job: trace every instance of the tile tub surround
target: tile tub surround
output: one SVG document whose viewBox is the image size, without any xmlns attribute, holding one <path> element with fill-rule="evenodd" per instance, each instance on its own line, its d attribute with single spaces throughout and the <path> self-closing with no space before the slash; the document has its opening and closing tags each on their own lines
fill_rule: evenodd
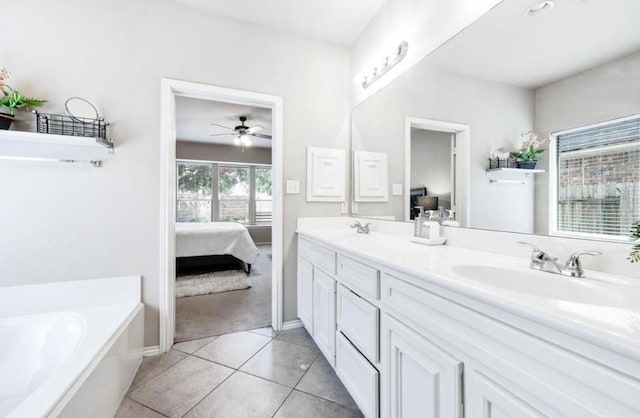
<svg viewBox="0 0 640 418">
<path fill-rule="evenodd" d="M 51 414 L 62 417 L 71 416 L 80 408 L 91 413 L 96 411 L 90 408 L 100 404 L 100 411 L 115 412 L 142 359 L 144 319 L 140 299 L 140 276 L 8 287 L 0 287 L 0 318 L 6 319 L 17 318 L 42 317 L 54 313 L 65 313 L 81 319 L 83 336 L 67 360 L 58 368 L 38 388 L 29 388 L 31 392 L 24 392 L 26 399 L 9 413 L 10 417 L 26 417 L 43 416 Z M 10 355 L 0 358 L 0 370 L 8 372 L 11 379 L 11 366 L 2 362 L 18 363 L 23 353 L 12 351 L 10 341 L 6 347 Z M 41 366 L 33 359 L 29 369 L 38 374 Z M 50 353 L 42 352 L 40 361 L 47 361 Z M 30 351 L 37 350 L 39 346 L 32 343 Z M 16 380 L 12 380 L 14 389 Z M 47 339 L 54 337 L 45 335 Z"/>
<path fill-rule="evenodd" d="M 411 243 L 403 232 L 392 234 L 387 233 L 391 225 L 400 230 L 404 224 L 376 221 L 372 226 L 376 227 L 370 235 L 359 235 L 344 226 L 348 221 L 344 218 L 342 228 L 332 228 L 315 220 L 309 223 L 300 220 L 298 231 L 299 237 L 308 237 L 315 241 L 346 255 L 351 255 L 378 266 L 383 266 L 415 278 L 419 281 L 472 298 L 477 301 L 597 345 L 631 358 L 640 360 L 640 329 L 633 324 L 640 323 L 640 282 L 634 277 L 601 273 L 585 267 L 588 277 L 602 279 L 591 281 L 575 281 L 576 285 L 585 282 L 587 287 L 596 286 L 604 292 L 616 294 L 623 301 L 618 305 L 576 303 L 550 297 L 536 297 L 527 293 L 511 291 L 453 274 L 451 268 L 457 260 L 473 264 L 490 264 L 498 267 L 529 272 L 527 257 L 520 258 L 493 252 L 475 250 L 454 245 L 436 246 L 429 247 Z M 572 278 L 548 273 L 530 271 L 535 274 L 540 274 L 560 280 L 565 284 L 570 283 Z M 454 231 L 461 234 L 470 230 Z"/>
<path fill-rule="evenodd" d="M 161 417 L 253 417 L 309 417 L 336 418 L 361 417 L 359 410 L 311 339 L 302 328 L 289 330 L 277 333 L 268 327 L 175 344 L 170 352 L 158 356 L 145 358 L 132 387 L 116 414 L 116 418 Z"/>
</svg>

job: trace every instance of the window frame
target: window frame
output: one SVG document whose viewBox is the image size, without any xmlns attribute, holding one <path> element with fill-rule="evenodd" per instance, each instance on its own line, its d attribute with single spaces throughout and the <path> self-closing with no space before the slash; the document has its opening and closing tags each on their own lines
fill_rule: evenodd
<svg viewBox="0 0 640 418">
<path fill-rule="evenodd" d="M 632 120 L 640 120 L 640 113 L 628 116 L 585 125 L 574 128 L 553 132 L 549 136 L 549 193 L 548 197 L 549 207 L 549 235 L 554 236 L 570 238 L 587 239 L 603 241 L 620 242 L 628 242 L 630 237 L 604 234 L 574 232 L 570 232 L 558 230 L 558 162 L 557 145 L 558 137 L 587 129 L 596 128 Z"/>
<path fill-rule="evenodd" d="M 179 164 L 206 164 L 211 166 L 212 184 L 212 190 L 210 222 L 223 222 L 219 218 L 219 209 L 220 201 L 228 200 L 230 201 L 239 199 L 219 199 L 219 167 L 228 167 L 247 168 L 249 171 L 249 195 L 248 199 L 249 211 L 248 215 L 249 223 L 240 223 L 246 227 L 259 228 L 264 228 L 271 227 L 273 222 L 273 211 L 272 214 L 272 219 L 270 223 L 264 223 L 256 224 L 256 213 L 255 168 L 269 168 L 273 171 L 272 164 L 219 161 L 200 160 L 184 159 L 176 158 L 176 172 L 177 174 Z M 176 192 L 176 223 L 177 221 L 177 211 L 179 202 L 185 200 L 179 200 Z M 178 184 L 178 178 L 176 175 L 176 189 Z M 200 199 L 195 201 L 210 201 Z"/>
</svg>

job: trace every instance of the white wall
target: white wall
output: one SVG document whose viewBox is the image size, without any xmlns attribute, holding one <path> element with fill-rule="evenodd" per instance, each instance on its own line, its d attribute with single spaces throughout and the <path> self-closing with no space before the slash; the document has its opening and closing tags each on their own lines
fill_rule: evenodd
<svg viewBox="0 0 640 418">
<path fill-rule="evenodd" d="M 63 2 L 24 1 L 3 3 L 2 12 L 5 41 L 0 43 L 1 64 L 14 72 L 14 84 L 28 94 L 50 100 L 45 110 L 61 113 L 64 100 L 72 96 L 83 96 L 97 103 L 111 125 L 117 153 L 101 169 L 0 161 L 0 281 L 2 285 L 21 284 L 135 274 L 143 274 L 143 299 L 147 306 L 145 345 L 158 344 L 159 176 L 160 78 L 167 77 L 284 96 L 284 177 L 298 179 L 304 187 L 306 145 L 349 148 L 350 73 L 349 52 L 346 48 L 293 36 L 260 26 L 217 16 L 163 0 L 67 0 Z M 340 215 L 340 204 L 306 203 L 304 189 L 300 195 L 286 195 L 284 205 L 284 320 L 296 318 L 296 256 L 294 234 L 296 216 Z"/>
<path fill-rule="evenodd" d="M 578 74 L 537 89 L 535 93 L 535 129 L 541 136 L 546 137 L 551 133 L 635 114 L 640 114 L 640 52 L 607 64 Z M 549 230 L 548 220 L 549 214 L 549 194 L 548 183 L 545 176 L 544 181 L 536 180 L 536 210 L 535 228 L 537 234 L 548 234 Z M 549 165 L 548 153 L 544 153 L 540 162 L 540 167 L 547 169 Z"/>
<path fill-rule="evenodd" d="M 407 116 L 470 125 L 470 152 L 469 173 L 471 227 L 506 231 L 533 232 L 533 185 L 490 184 L 486 174 L 489 156 L 492 148 L 505 146 L 513 149 L 520 147 L 520 133 L 533 127 L 533 114 L 534 96 L 530 90 L 434 70 L 430 64 L 430 56 L 403 74 L 391 84 L 352 110 L 352 146 L 354 150 L 389 153 L 389 184 L 404 183 L 405 168 L 404 153 L 404 138 L 405 120 Z M 359 203 L 358 216 L 377 215 L 395 215 L 397 219 L 403 219 L 404 196 L 389 196 L 389 203 Z"/>
<path fill-rule="evenodd" d="M 419 62 L 426 56 L 503 0 L 388 0 L 374 18 L 365 28 L 353 44 L 351 58 L 352 80 L 371 71 L 405 39 L 409 44 L 409 50 L 403 61 L 368 88 L 364 90 L 359 83 L 353 82 L 352 87 L 353 106 L 357 105 L 378 91 L 398 76 Z"/>
<path fill-rule="evenodd" d="M 419 187 L 426 186 L 428 196 L 437 196 L 439 199 L 439 206 L 444 206 L 445 210 L 451 208 L 452 179 L 451 174 L 451 158 L 452 134 L 448 133 L 411 128 L 411 182 L 410 187 Z"/>
</svg>

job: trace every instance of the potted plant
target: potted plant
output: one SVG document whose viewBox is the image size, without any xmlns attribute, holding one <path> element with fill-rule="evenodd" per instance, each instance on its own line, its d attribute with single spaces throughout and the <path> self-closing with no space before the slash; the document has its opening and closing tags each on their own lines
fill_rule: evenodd
<svg viewBox="0 0 640 418">
<path fill-rule="evenodd" d="M 628 260 L 633 263 L 640 262 L 640 221 L 638 221 L 633 224 L 630 238 L 634 244 L 629 255 Z"/>
<path fill-rule="evenodd" d="M 18 90 L 17 90 L 5 83 L 11 78 L 11 73 L 4 68 L 0 69 L 0 129 L 4 130 L 8 130 L 15 119 L 15 111 L 25 106 L 30 106 L 37 107 L 41 106 L 45 101 L 22 95 Z"/>
<path fill-rule="evenodd" d="M 534 169 L 540 156 L 545 150 L 540 148 L 543 146 L 546 141 L 545 139 L 540 139 L 534 131 L 529 131 L 521 134 L 521 137 L 527 137 L 527 139 L 523 141 L 521 148 L 519 150 L 511 152 L 511 157 L 515 158 L 517 162 L 518 168 L 527 169 Z"/>
</svg>

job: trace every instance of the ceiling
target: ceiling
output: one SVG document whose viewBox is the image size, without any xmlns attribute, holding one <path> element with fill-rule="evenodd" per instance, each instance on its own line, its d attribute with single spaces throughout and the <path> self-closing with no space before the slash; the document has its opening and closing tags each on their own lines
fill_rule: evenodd
<svg viewBox="0 0 640 418">
<path fill-rule="evenodd" d="M 295 33 L 313 38 L 350 46 L 365 27 L 387 0 L 236 0 L 173 0 L 173 1 L 200 9 L 289 32 Z"/>
<path fill-rule="evenodd" d="M 234 135 L 224 136 L 210 136 L 214 134 L 226 133 L 230 131 L 211 124 L 214 123 L 228 127 L 232 129 L 236 126 L 240 125 L 239 116 L 247 116 L 246 126 L 261 125 L 264 129 L 259 133 L 272 135 L 271 109 L 262 108 L 214 101 L 183 97 L 176 97 L 176 136 L 178 141 L 185 141 L 229 145 L 233 145 Z M 251 137 L 252 147 L 265 148 L 271 148 L 273 142 L 267 139 Z"/>
<path fill-rule="evenodd" d="M 444 45 L 429 58 L 440 68 L 477 78 L 489 80 L 527 88 L 536 88 L 606 63 L 640 50 L 640 28 L 638 21 L 640 14 L 640 0 L 556 0 L 553 10 L 535 17 L 524 17 L 524 11 L 538 0 L 505 0 Z"/>
</svg>

